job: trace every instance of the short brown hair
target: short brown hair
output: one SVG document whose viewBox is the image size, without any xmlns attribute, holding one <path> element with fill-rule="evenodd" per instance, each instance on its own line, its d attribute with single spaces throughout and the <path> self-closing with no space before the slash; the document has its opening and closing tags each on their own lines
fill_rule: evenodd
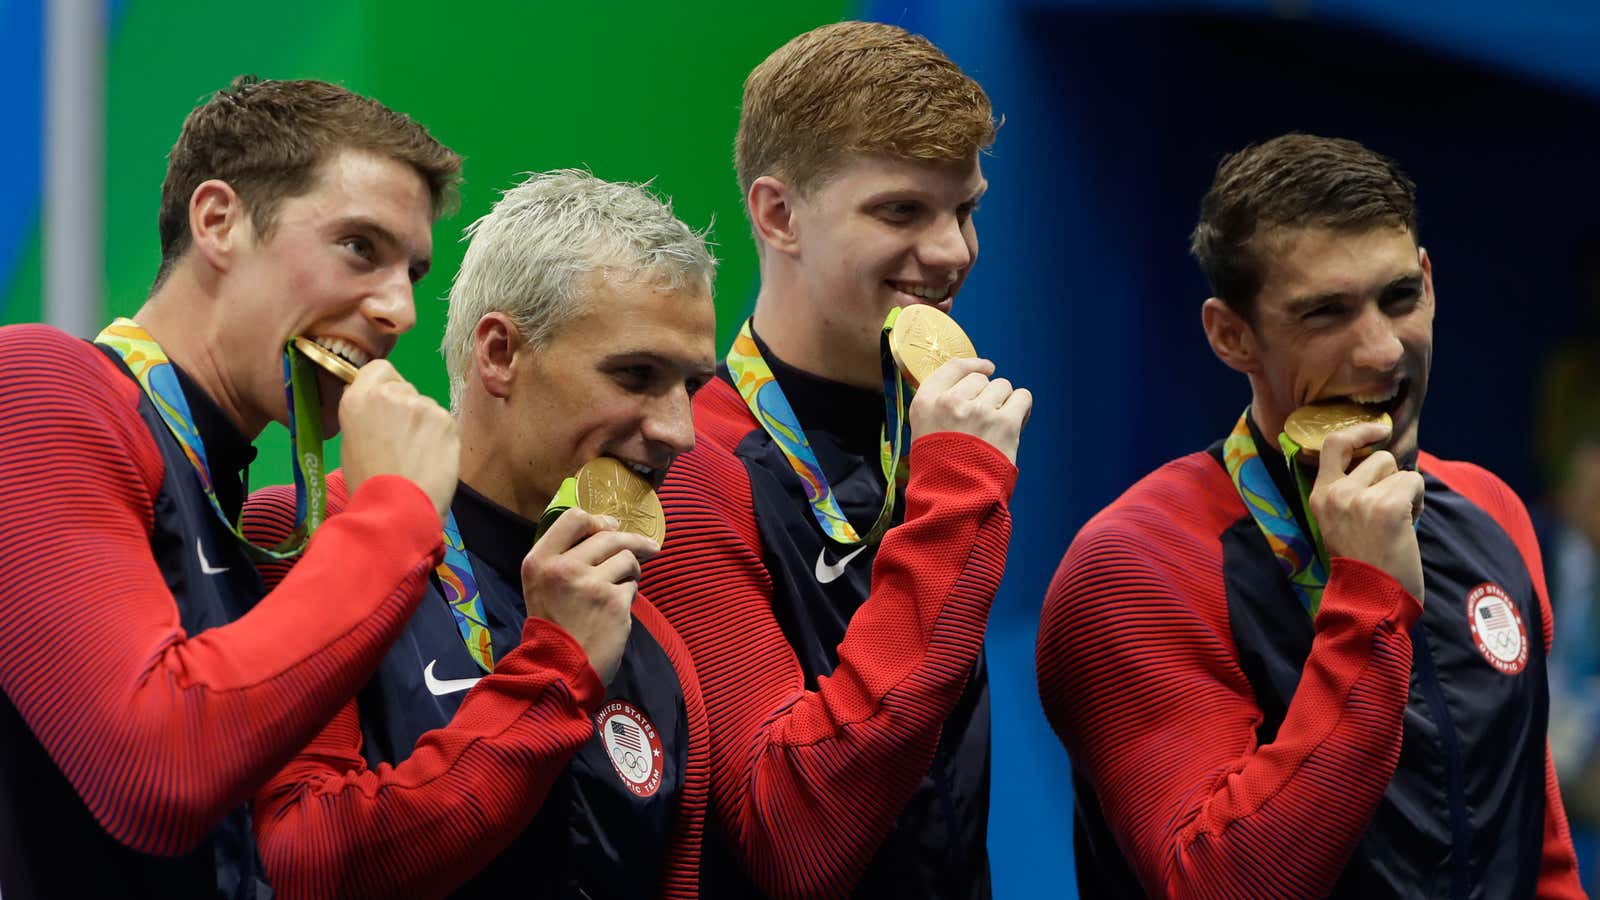
<svg viewBox="0 0 1600 900">
<path fill-rule="evenodd" d="M 979 85 L 926 39 L 892 25 L 850 21 L 823 26 L 794 38 L 766 58 L 746 79 L 734 155 L 741 192 L 747 193 L 756 178 L 770 173 L 803 193 L 821 183 L 847 153 L 869 153 L 910 160 L 955 161 L 966 159 L 993 142 L 997 128 L 988 96 Z"/>
<path fill-rule="evenodd" d="M 1351 140 L 1290 133 L 1224 157 L 1201 204 L 1200 216 L 1189 246 L 1207 278 L 1212 294 L 1252 321 L 1265 267 L 1258 238 L 1277 228 L 1321 227 L 1344 231 L 1363 231 L 1382 226 L 1404 227 L 1417 237 L 1415 186 L 1393 161 Z"/>
<path fill-rule="evenodd" d="M 312 80 L 265 80 L 242 75 L 190 113 L 169 156 L 158 221 L 162 259 L 156 282 L 158 286 L 189 247 L 188 204 L 197 186 L 210 179 L 225 180 L 239 195 L 255 229 L 263 235 L 271 233 L 279 203 L 311 190 L 319 165 L 340 149 L 370 151 L 409 164 L 427 183 L 435 218 L 455 203 L 462 158 L 432 137 L 422 125 L 376 101 L 333 84 Z"/>
</svg>

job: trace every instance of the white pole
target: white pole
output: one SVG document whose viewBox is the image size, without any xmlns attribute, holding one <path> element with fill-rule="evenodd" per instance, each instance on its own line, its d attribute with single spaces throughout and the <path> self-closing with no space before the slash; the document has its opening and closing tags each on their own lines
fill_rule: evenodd
<svg viewBox="0 0 1600 900">
<path fill-rule="evenodd" d="M 104 0 L 48 0 L 46 12 L 44 139 L 42 158 L 45 184 L 44 205 L 43 310 L 45 321 L 79 337 L 93 337 L 105 317 L 104 274 L 105 40 L 106 13 Z"/>
</svg>

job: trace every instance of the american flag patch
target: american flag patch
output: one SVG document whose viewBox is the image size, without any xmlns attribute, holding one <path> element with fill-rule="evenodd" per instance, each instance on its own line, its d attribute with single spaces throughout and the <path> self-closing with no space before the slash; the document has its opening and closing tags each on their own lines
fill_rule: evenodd
<svg viewBox="0 0 1600 900">
<path fill-rule="evenodd" d="M 631 724 L 618 719 L 614 719 L 609 723 L 618 743 L 637 752 L 643 752 L 642 735 L 637 728 L 631 726 Z"/>
<path fill-rule="evenodd" d="M 1488 663 L 1503 674 L 1516 675 L 1522 672 L 1528 661 L 1529 639 L 1521 614 L 1508 593 L 1497 584 L 1486 582 L 1469 591 L 1466 604 L 1467 624 L 1473 641 Z"/>
<path fill-rule="evenodd" d="M 626 700 L 618 698 L 607 702 L 595 716 L 596 734 L 624 787 L 637 797 L 650 797 L 660 790 L 665 772 L 664 765 L 666 761 L 661 737 L 654 724 L 643 711 Z"/>
</svg>

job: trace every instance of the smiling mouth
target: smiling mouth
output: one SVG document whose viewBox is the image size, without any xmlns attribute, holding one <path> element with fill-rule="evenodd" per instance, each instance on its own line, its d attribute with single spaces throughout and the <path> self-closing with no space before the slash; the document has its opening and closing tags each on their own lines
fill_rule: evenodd
<svg viewBox="0 0 1600 900">
<path fill-rule="evenodd" d="M 889 286 L 896 291 L 909 295 L 929 304 L 939 305 L 944 304 L 950 299 L 953 285 L 949 284 L 939 287 L 928 286 L 899 281 L 890 280 L 885 282 Z"/>
<path fill-rule="evenodd" d="M 355 382 L 361 365 L 370 360 L 370 356 L 350 342 L 337 338 L 298 336 L 292 341 L 303 357 L 314 363 L 325 372 L 347 385 Z"/>
<path fill-rule="evenodd" d="M 1412 380 L 1405 377 L 1385 391 L 1357 393 L 1321 398 L 1315 404 L 1340 403 L 1352 403 L 1376 412 L 1388 413 L 1392 417 L 1408 398 Z"/>
<path fill-rule="evenodd" d="M 651 485 L 652 489 L 659 490 L 666 474 L 666 467 L 652 467 L 618 456 L 606 454 L 620 463 L 629 470 L 638 475 Z"/>
<path fill-rule="evenodd" d="M 358 368 L 371 361 L 372 356 L 350 341 L 335 337 L 315 336 L 309 336 L 311 340 L 324 349 L 338 356 Z"/>
</svg>

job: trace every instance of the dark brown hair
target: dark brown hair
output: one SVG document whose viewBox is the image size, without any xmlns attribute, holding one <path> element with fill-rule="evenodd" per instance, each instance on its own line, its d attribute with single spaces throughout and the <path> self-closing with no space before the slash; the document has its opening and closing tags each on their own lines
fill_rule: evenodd
<svg viewBox="0 0 1600 900">
<path fill-rule="evenodd" d="M 435 218 L 455 203 L 462 158 L 433 138 L 422 125 L 376 101 L 330 83 L 311 80 L 266 81 L 245 74 L 189 113 L 169 157 L 158 220 L 162 259 L 156 282 L 158 286 L 189 247 L 188 204 L 197 186 L 213 178 L 227 182 L 241 198 L 255 229 L 264 236 L 271 233 L 279 203 L 310 191 L 319 166 L 338 151 L 350 148 L 386 156 L 410 165 L 428 186 Z"/>
<path fill-rule="evenodd" d="M 1262 239 L 1277 228 L 1319 227 L 1360 232 L 1381 226 L 1406 227 L 1415 239 L 1418 230 L 1414 183 L 1390 159 L 1349 140 L 1290 133 L 1224 157 L 1201 204 L 1199 220 L 1189 244 L 1207 279 L 1212 293 L 1252 322 L 1264 271 Z"/>
</svg>

